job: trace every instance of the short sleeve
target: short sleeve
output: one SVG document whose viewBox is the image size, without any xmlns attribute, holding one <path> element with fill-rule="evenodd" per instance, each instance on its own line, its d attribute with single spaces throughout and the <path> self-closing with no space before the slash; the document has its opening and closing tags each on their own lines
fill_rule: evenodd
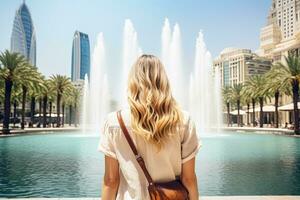
<svg viewBox="0 0 300 200">
<path fill-rule="evenodd" d="M 104 124 L 102 128 L 101 127 L 100 140 L 98 146 L 98 151 L 100 151 L 106 155 L 113 158 L 117 159 L 113 143 L 112 138 L 112 133 L 110 131 L 109 126 L 110 128 L 108 117 L 107 117 L 104 122 Z"/>
<path fill-rule="evenodd" d="M 197 153 L 202 145 L 202 143 L 198 137 L 197 135 L 196 128 L 194 121 L 190 118 L 189 119 L 187 124 L 187 128 L 185 130 L 181 145 L 182 151 L 181 150 L 182 156 L 182 163 L 184 163 L 195 157 Z"/>
</svg>

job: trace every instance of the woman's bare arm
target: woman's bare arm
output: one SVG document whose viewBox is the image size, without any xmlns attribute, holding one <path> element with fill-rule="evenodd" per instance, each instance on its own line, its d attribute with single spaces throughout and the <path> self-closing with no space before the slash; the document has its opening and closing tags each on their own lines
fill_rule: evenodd
<svg viewBox="0 0 300 200">
<path fill-rule="evenodd" d="M 195 172 L 195 158 L 192 159 L 182 164 L 182 169 L 181 180 L 183 184 L 187 189 L 189 193 L 189 196 L 190 200 L 198 200 L 199 196 L 197 182 L 197 178 Z"/>
<path fill-rule="evenodd" d="M 104 200 L 115 200 L 118 189 L 120 179 L 119 174 L 119 164 L 117 160 L 111 157 L 107 156 L 105 156 L 105 171 L 103 181 L 102 192 L 101 199 Z"/>
</svg>

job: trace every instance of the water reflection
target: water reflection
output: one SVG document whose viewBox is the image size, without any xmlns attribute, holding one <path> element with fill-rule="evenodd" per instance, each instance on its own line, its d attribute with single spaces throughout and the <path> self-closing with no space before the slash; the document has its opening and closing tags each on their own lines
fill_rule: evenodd
<svg viewBox="0 0 300 200">
<path fill-rule="evenodd" d="M 0 138 L 0 197 L 100 197 L 101 181 L 103 174 L 103 155 L 96 151 L 99 137 L 74 134 L 58 134 L 40 135 Z M 225 133 L 214 137 L 202 137 L 203 144 L 197 158 L 197 175 L 199 179 L 199 187 L 201 195 L 300 195 L 300 138 L 295 138 L 271 135 L 229 134 Z"/>
<path fill-rule="evenodd" d="M 203 148 L 197 160 L 198 165 L 197 172 L 200 182 L 200 190 L 202 194 L 207 195 L 275 195 L 300 194 L 300 155 L 299 148 L 300 142 L 298 138 L 293 138 L 269 135 L 239 135 L 230 135 L 230 137 L 216 138 L 206 138 L 203 143 Z"/>
</svg>

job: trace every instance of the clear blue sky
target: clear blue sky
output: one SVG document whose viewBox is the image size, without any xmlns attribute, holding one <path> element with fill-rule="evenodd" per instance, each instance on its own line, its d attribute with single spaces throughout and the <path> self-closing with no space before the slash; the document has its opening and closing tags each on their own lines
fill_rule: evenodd
<svg viewBox="0 0 300 200">
<path fill-rule="evenodd" d="M 160 39 L 163 22 L 165 17 L 169 18 L 172 25 L 177 21 L 181 29 L 185 63 L 187 71 L 192 69 L 194 54 L 195 41 L 199 30 L 203 30 L 207 47 L 215 58 L 223 48 L 232 46 L 256 50 L 259 45 L 259 36 L 260 28 L 265 25 L 269 8 L 271 4 L 271 0 L 147 0 L 105 0 L 27 0 L 26 2 L 30 10 L 36 31 L 37 39 L 37 65 L 41 72 L 47 76 L 58 73 L 70 76 L 72 40 L 75 29 L 89 34 L 92 52 L 96 37 L 99 32 L 103 31 L 107 50 L 109 68 L 109 80 L 115 81 L 114 76 L 121 67 L 122 32 L 125 18 L 131 19 L 138 34 L 139 43 L 145 53 L 151 53 L 160 55 L 161 41 Z M 16 11 L 22 2 L 22 0 L 0 0 L 0 51 L 10 48 L 10 38 L 14 16 Z"/>
</svg>

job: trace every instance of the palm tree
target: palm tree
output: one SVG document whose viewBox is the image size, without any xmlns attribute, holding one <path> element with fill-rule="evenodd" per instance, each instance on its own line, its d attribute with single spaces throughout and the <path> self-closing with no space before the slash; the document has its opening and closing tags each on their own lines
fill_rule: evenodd
<svg viewBox="0 0 300 200">
<path fill-rule="evenodd" d="M 258 97 L 260 108 L 260 121 L 259 119 L 260 124 L 260 128 L 264 127 L 263 126 L 263 121 L 264 123 L 263 116 L 264 116 L 263 111 L 264 102 L 266 98 L 266 97 L 270 97 L 270 95 L 267 90 L 265 90 L 266 85 L 267 81 L 267 80 L 264 75 L 255 75 L 252 80 L 253 80 L 255 85 L 256 85 L 256 92 Z"/>
<path fill-rule="evenodd" d="M 21 129 L 24 129 L 25 127 L 25 108 L 27 97 L 28 92 L 29 90 L 33 90 L 41 84 L 41 74 L 38 72 L 36 67 L 32 66 L 28 63 L 26 63 L 26 66 L 22 73 L 23 73 L 22 77 L 23 78 L 19 80 L 18 79 L 17 84 L 20 84 L 22 88 L 22 112 Z"/>
<path fill-rule="evenodd" d="M 253 128 L 255 125 L 255 105 L 258 97 L 256 89 L 256 85 L 254 84 L 253 77 L 249 77 L 247 81 L 244 83 L 243 94 L 244 98 L 249 98 L 251 99 L 252 109 L 252 118 Z"/>
<path fill-rule="evenodd" d="M 273 73 L 283 82 L 281 83 L 289 84 L 292 89 L 293 102 L 294 108 L 294 130 L 295 134 L 300 134 L 299 127 L 299 113 L 298 109 L 299 93 L 300 70 L 300 58 L 295 55 L 290 53 L 286 58 L 285 56 L 285 63 L 280 63 L 280 62 L 275 65 L 273 69 Z"/>
<path fill-rule="evenodd" d="M 270 71 L 266 73 L 267 82 L 265 86 L 267 86 L 265 88 L 266 92 L 270 93 L 275 99 L 275 105 L 274 103 L 275 109 L 275 128 L 278 128 L 279 126 L 279 115 L 278 111 L 279 101 L 279 97 L 282 93 L 283 94 L 290 96 L 291 94 L 291 90 L 290 83 L 288 82 L 282 82 L 282 81 L 278 75 L 278 70 L 276 65 L 273 65 Z"/>
<path fill-rule="evenodd" d="M 43 97 L 44 96 L 40 95 L 38 97 L 39 110 L 38 111 L 39 115 L 38 122 L 38 128 L 40 128 L 42 123 L 42 105 Z"/>
<path fill-rule="evenodd" d="M 241 125 L 240 114 L 240 106 L 242 95 L 243 84 L 241 83 L 237 83 L 239 84 L 234 84 L 232 88 L 231 89 L 231 94 L 234 101 L 236 102 L 238 114 L 237 117 L 237 123 L 239 127 Z"/>
<path fill-rule="evenodd" d="M 252 96 L 252 102 L 253 100 L 254 99 L 258 99 L 260 107 L 260 112 L 259 114 L 260 118 L 259 122 L 261 129 L 263 126 L 263 111 L 264 101 L 268 98 L 270 99 L 271 96 L 268 90 L 265 89 L 266 87 L 267 80 L 265 75 L 254 75 L 249 78 L 249 80 L 245 83 L 246 87 L 246 90 L 250 89 L 249 92 L 250 92 L 249 96 Z M 253 109 L 253 116 L 255 110 Z M 254 106 L 252 107 L 254 108 Z M 255 105 L 255 102 L 254 103 Z"/>
<path fill-rule="evenodd" d="M 29 126 L 32 127 L 33 127 L 35 114 L 36 106 L 36 100 L 38 97 L 40 93 L 41 87 L 40 88 L 38 83 L 38 87 L 31 88 L 29 91 L 30 101 L 30 121 Z"/>
<path fill-rule="evenodd" d="M 14 83 L 15 82 L 22 79 L 23 73 L 26 69 L 26 62 L 27 62 L 23 56 L 18 53 L 12 53 L 7 50 L 6 51 L 1 53 L 0 56 L 0 62 L 2 63 L 2 67 L 0 70 L 0 77 L 4 79 L 5 85 L 5 91 L 4 110 L 3 131 L 5 134 L 9 133 L 9 121 L 11 105 L 11 97 L 12 87 Z"/>
<path fill-rule="evenodd" d="M 29 127 L 33 127 L 35 114 L 36 102 L 36 97 L 33 93 L 30 98 L 31 99 L 30 102 L 30 120 Z"/>
<path fill-rule="evenodd" d="M 49 123 L 51 127 L 53 127 L 52 114 L 52 109 L 55 96 L 55 94 L 52 94 L 56 91 L 52 91 L 51 95 L 49 97 L 48 95 L 49 107 Z"/>
<path fill-rule="evenodd" d="M 22 94 L 21 88 L 16 85 L 14 85 L 12 89 L 11 100 L 12 103 L 13 101 L 13 127 L 16 127 L 17 115 L 17 107 L 21 101 L 21 92 Z"/>
<path fill-rule="evenodd" d="M 247 89 L 246 85 L 244 85 L 242 92 L 242 99 L 243 103 L 247 105 L 247 124 L 249 127 L 250 123 L 250 105 L 252 101 L 252 97 L 250 92 Z"/>
<path fill-rule="evenodd" d="M 62 108 L 62 115 L 61 122 L 61 126 L 64 127 L 65 121 L 65 108 L 67 104 L 68 106 L 69 102 L 72 89 L 72 86 L 69 90 L 64 92 L 62 96 L 62 102 L 61 100 Z"/>
<path fill-rule="evenodd" d="M 73 84 L 71 84 L 68 89 L 68 90 L 65 91 L 62 97 L 62 126 L 64 126 L 65 120 L 64 122 L 65 116 L 65 106 L 69 106 L 70 117 L 69 121 L 69 125 L 71 125 L 70 120 L 71 120 L 72 112 L 72 106 L 75 102 L 77 100 L 73 97 L 76 97 L 77 93 L 76 95 L 76 90 L 77 90 Z"/>
<path fill-rule="evenodd" d="M 5 94 L 4 89 L 4 80 L 0 78 L 0 107 L 1 107 L 3 103 L 4 101 L 4 92 Z M 1 120 L 2 113 L 1 112 L 1 108 L 0 109 L 0 118 Z M 0 67 L 1 69 L 1 65 Z"/>
<path fill-rule="evenodd" d="M 72 95 L 72 94 L 68 96 L 66 96 L 65 95 L 64 100 L 66 104 L 66 106 L 68 106 L 69 114 L 68 123 L 70 127 L 72 123 L 73 107 L 73 99 L 74 99 Z M 73 92 L 72 90 L 71 94 Z"/>
<path fill-rule="evenodd" d="M 42 81 L 41 83 L 39 97 L 41 104 L 41 111 L 39 112 L 43 112 L 43 116 L 42 123 L 44 128 L 47 127 L 47 110 L 49 98 L 53 95 L 53 89 L 51 87 L 51 82 L 48 78 L 47 80 L 43 77 L 42 76 Z"/>
<path fill-rule="evenodd" d="M 56 95 L 56 101 L 57 107 L 56 105 L 57 113 L 57 127 L 60 127 L 61 125 L 60 116 L 60 112 L 62 96 L 65 92 L 67 92 L 72 88 L 72 84 L 69 78 L 65 76 L 59 75 L 52 75 L 50 78 L 50 87 L 55 91 Z"/>
<path fill-rule="evenodd" d="M 81 90 L 80 88 L 76 88 L 73 86 L 70 92 L 71 92 L 70 94 L 63 98 L 65 98 L 66 105 L 70 106 L 69 107 L 69 125 L 71 126 L 73 120 L 75 127 L 77 126 L 77 108 L 80 101 L 81 95 Z"/>
<path fill-rule="evenodd" d="M 228 125 L 228 128 L 231 123 L 230 108 L 230 104 L 232 101 L 232 96 L 231 92 L 232 90 L 230 86 L 225 86 L 222 90 L 223 96 L 222 94 L 223 98 L 224 103 L 225 101 L 227 112 L 227 127 Z"/>
<path fill-rule="evenodd" d="M 74 112 L 74 121 L 75 127 L 77 127 L 78 121 L 78 106 L 80 103 L 80 101 L 82 97 L 82 88 L 75 88 L 73 91 L 72 97 L 73 96 Z"/>
<path fill-rule="evenodd" d="M 4 100 L 4 92 L 5 94 L 4 89 L 4 80 L 2 79 L 0 79 L 0 105 Z"/>
</svg>

